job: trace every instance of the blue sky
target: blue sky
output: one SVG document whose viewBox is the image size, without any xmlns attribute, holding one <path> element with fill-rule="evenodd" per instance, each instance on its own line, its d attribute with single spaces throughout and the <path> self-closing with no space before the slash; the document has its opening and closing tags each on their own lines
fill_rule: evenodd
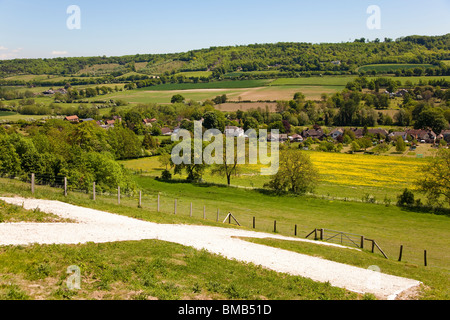
<svg viewBox="0 0 450 320">
<path fill-rule="evenodd" d="M 144 0 L 89 0 L 0 0 L 0 59 L 57 57 L 62 56 L 117 56 L 129 54 L 180 52 L 214 46 L 285 42 L 345 42 L 364 37 L 370 39 L 389 37 L 394 39 L 402 36 L 415 34 L 426 35 L 439 35 L 450 33 L 450 0 L 382 0 L 345 0 L 341 1 L 323 0 L 230 0 L 226 1 L 210 0 L 168 0 L 164 1 Z M 81 11 L 81 30 L 69 30 L 65 24 L 70 15 L 66 12 L 69 5 L 78 5 Z M 381 11 L 381 30 L 370 30 L 365 24 L 370 15 L 366 12 L 369 5 L 378 5 Z"/>
</svg>

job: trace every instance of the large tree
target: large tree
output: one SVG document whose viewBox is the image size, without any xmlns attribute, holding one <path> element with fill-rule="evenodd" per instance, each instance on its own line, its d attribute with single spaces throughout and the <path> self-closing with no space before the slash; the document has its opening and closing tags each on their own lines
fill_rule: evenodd
<svg viewBox="0 0 450 320">
<path fill-rule="evenodd" d="M 440 149 L 437 153 L 421 171 L 423 175 L 415 183 L 419 190 L 427 195 L 431 201 L 436 201 L 443 196 L 450 206 L 450 149 Z"/>
<path fill-rule="evenodd" d="M 287 191 L 298 194 L 302 194 L 313 191 L 318 181 L 319 177 L 318 172 L 312 163 L 309 156 L 299 150 L 293 149 L 289 149 L 282 151 L 280 155 L 279 168 L 278 172 L 274 175 L 271 181 L 265 185 L 276 192 L 281 193 L 279 192 Z"/>
<path fill-rule="evenodd" d="M 417 129 L 424 129 L 431 128 L 436 134 L 440 134 L 442 130 L 447 129 L 449 124 L 445 118 L 442 109 L 432 108 L 429 107 L 424 109 L 419 115 L 414 126 Z"/>
</svg>

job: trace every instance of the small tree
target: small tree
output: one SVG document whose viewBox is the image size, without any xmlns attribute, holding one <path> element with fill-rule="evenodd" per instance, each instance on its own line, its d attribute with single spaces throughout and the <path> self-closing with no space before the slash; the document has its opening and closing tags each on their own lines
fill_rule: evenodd
<svg viewBox="0 0 450 320">
<path fill-rule="evenodd" d="M 396 141 L 396 151 L 399 152 L 404 152 L 406 149 L 406 145 L 402 137 L 398 137 Z"/>
<path fill-rule="evenodd" d="M 172 104 L 177 103 L 181 103 L 185 101 L 185 99 L 182 95 L 178 94 L 176 95 L 175 95 L 171 98 L 171 102 Z"/>
<path fill-rule="evenodd" d="M 147 149 L 145 150 L 156 149 L 159 145 L 158 140 L 155 138 L 149 133 L 148 133 L 146 134 L 145 135 L 142 144 L 143 148 Z"/>
<path fill-rule="evenodd" d="M 212 169 L 212 174 L 216 174 L 218 175 L 225 176 L 227 180 L 227 185 L 230 186 L 231 184 L 231 176 L 234 174 L 238 174 L 240 168 L 239 164 L 237 144 L 237 140 L 234 138 L 234 144 L 233 157 L 227 157 L 226 141 L 224 141 L 224 145 L 222 153 L 223 160 L 221 164 L 215 164 Z"/>
<path fill-rule="evenodd" d="M 398 200 L 397 205 L 400 206 L 410 206 L 414 204 L 414 193 L 406 188 L 401 195 L 398 196 Z"/>
<path fill-rule="evenodd" d="M 361 148 L 357 141 L 353 141 L 351 144 L 351 150 L 354 152 L 358 152 Z"/>
</svg>

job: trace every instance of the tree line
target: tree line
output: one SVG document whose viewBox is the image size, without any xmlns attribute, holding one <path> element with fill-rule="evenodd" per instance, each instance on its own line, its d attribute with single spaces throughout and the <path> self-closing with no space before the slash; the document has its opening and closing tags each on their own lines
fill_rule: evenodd
<svg viewBox="0 0 450 320">
<path fill-rule="evenodd" d="M 131 130 L 119 124 L 108 130 L 101 129 L 93 122 L 86 122 L 78 125 L 74 125 L 66 121 L 58 120 L 50 120 L 42 125 L 24 125 L 21 129 L 26 135 L 19 133 L 15 127 L 7 129 L 0 127 L 0 175 L 5 176 L 14 176 L 25 180 L 32 172 L 43 177 L 44 182 L 51 183 L 55 182 L 58 177 L 67 177 L 70 186 L 75 189 L 90 190 L 92 183 L 96 182 L 98 191 L 113 191 L 119 186 L 126 192 L 132 192 L 135 186 L 130 174 L 117 160 L 133 158 L 142 156 L 142 148 L 140 140 Z"/>
<path fill-rule="evenodd" d="M 408 37 L 400 38 L 395 41 L 390 40 L 369 42 L 361 41 L 342 43 L 324 43 L 320 44 L 302 43 L 288 43 L 258 44 L 242 46 L 214 47 L 182 53 L 172 54 L 139 55 L 118 57 L 87 57 L 44 59 L 20 59 L 0 61 L 0 77 L 7 77 L 12 75 L 23 74 L 73 75 L 90 66 L 100 64 L 117 64 L 121 66 L 125 66 L 128 71 L 136 71 L 133 64 L 146 61 L 147 66 L 138 72 L 145 74 L 153 74 L 152 67 L 167 62 L 176 61 L 180 62 L 180 66 L 175 68 L 177 72 L 190 71 L 213 71 L 213 78 L 220 78 L 227 73 L 239 71 L 256 71 L 277 70 L 283 72 L 316 72 L 335 71 L 343 73 L 351 72 L 361 66 L 371 64 L 401 63 L 416 64 L 431 64 L 440 68 L 446 67 L 438 63 L 442 60 L 449 60 L 449 42 L 450 34 L 441 36 L 427 37 Z M 112 71 L 116 77 L 123 74 L 123 72 Z"/>
</svg>

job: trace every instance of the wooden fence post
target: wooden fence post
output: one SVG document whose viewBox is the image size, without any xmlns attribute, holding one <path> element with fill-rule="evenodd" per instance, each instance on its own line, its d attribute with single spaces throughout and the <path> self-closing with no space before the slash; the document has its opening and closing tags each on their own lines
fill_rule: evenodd
<svg viewBox="0 0 450 320">
<path fill-rule="evenodd" d="M 276 233 L 276 219 L 274 222 L 274 233 Z"/>
<path fill-rule="evenodd" d="M 139 191 L 139 202 L 138 207 L 141 208 L 142 206 L 142 191 Z"/>
<path fill-rule="evenodd" d="M 35 175 L 33 172 L 31 175 L 31 191 L 33 195 L 35 192 Z"/>
<path fill-rule="evenodd" d="M 158 192 L 157 203 L 157 212 L 160 212 L 160 195 Z"/>
<path fill-rule="evenodd" d="M 403 246 L 402 244 L 400 247 L 399 259 L 397 260 L 400 262 L 402 258 Z"/>
<path fill-rule="evenodd" d="M 67 177 L 64 177 L 64 196 L 67 196 Z"/>
<path fill-rule="evenodd" d="M 364 247 L 364 236 L 361 236 L 361 249 L 365 248 Z"/>
<path fill-rule="evenodd" d="M 121 197 L 120 192 L 120 186 L 118 186 L 118 203 L 120 206 L 120 202 L 121 198 L 120 200 Z"/>
<path fill-rule="evenodd" d="M 324 237 L 324 229 L 322 229 L 324 228 L 320 229 L 320 240 L 323 241 Z"/>
<path fill-rule="evenodd" d="M 96 198 L 96 182 L 93 182 L 93 199 L 95 202 Z"/>
<path fill-rule="evenodd" d="M 254 216 L 253 218 L 253 229 L 255 229 L 256 222 L 256 218 Z"/>
<path fill-rule="evenodd" d="M 424 250 L 424 266 L 427 266 L 427 250 Z"/>
<path fill-rule="evenodd" d="M 297 225 L 295 225 L 294 230 L 294 236 L 297 236 Z"/>
<path fill-rule="evenodd" d="M 175 199 L 174 204 L 174 213 L 176 216 L 177 212 L 177 199 Z"/>
</svg>

